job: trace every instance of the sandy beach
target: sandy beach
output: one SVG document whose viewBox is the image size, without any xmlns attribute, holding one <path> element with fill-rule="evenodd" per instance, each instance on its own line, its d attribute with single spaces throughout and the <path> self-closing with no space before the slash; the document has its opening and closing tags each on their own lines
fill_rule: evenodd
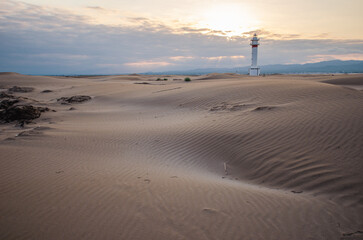
<svg viewBox="0 0 363 240">
<path fill-rule="evenodd" d="M 312 239 L 363 239 L 363 75 L 275 75 L 254 77 L 234 74 L 212 74 L 201 76 L 190 76 L 191 82 L 184 82 L 184 76 L 129 75 L 68 77 L 54 76 L 30 76 L 13 73 L 0 73 L 0 91 L 35 107 L 48 108 L 41 116 L 22 126 L 16 121 L 0 124 L 0 239 L 197 239 L 251 239 L 255 240 Z M 91 96 L 83 102 L 69 102 L 61 97 Z M 14 86 L 28 87 L 30 91 L 8 90 Z"/>
</svg>

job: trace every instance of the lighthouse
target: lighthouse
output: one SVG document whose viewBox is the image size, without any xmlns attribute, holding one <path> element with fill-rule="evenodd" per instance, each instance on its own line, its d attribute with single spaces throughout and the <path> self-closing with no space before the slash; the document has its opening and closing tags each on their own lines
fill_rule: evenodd
<svg viewBox="0 0 363 240">
<path fill-rule="evenodd" d="M 252 47 L 252 53 L 251 66 L 249 71 L 249 75 L 252 76 L 259 76 L 260 72 L 260 69 L 257 64 L 258 49 L 259 41 L 261 39 L 257 38 L 257 34 L 255 33 L 252 39 L 250 44 Z"/>
</svg>

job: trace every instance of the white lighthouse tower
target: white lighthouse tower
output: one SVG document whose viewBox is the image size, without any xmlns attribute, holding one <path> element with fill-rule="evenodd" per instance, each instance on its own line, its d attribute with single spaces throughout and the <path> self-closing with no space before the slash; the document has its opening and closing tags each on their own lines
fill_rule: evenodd
<svg viewBox="0 0 363 240">
<path fill-rule="evenodd" d="M 251 66 L 249 71 L 249 75 L 252 76 L 259 76 L 260 72 L 260 69 L 257 64 L 258 49 L 259 41 L 261 39 L 257 38 L 257 34 L 255 33 L 252 39 L 250 44 L 252 47 L 252 59 Z"/>
</svg>

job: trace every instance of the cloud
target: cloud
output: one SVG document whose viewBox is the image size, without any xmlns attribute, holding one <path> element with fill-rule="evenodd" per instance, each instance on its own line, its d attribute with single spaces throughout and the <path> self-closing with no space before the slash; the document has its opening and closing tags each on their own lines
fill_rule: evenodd
<svg viewBox="0 0 363 240">
<path fill-rule="evenodd" d="M 117 14 L 118 12 L 117 10 L 105 8 L 98 6 L 86 6 L 85 9 L 87 10 L 91 10 L 91 13 L 108 14 Z"/>
<path fill-rule="evenodd" d="M 174 61 L 186 61 L 194 58 L 196 57 L 190 56 L 173 56 L 168 58 L 171 60 Z"/>
<path fill-rule="evenodd" d="M 202 57 L 202 59 L 212 60 L 212 61 L 216 60 L 220 61 L 224 59 L 243 59 L 246 57 L 244 56 L 240 55 L 242 56 L 222 56 L 206 57 Z"/>
<path fill-rule="evenodd" d="M 152 67 L 165 66 L 174 65 L 171 63 L 167 62 L 163 62 L 149 61 L 151 62 L 146 61 L 142 61 L 140 62 L 134 62 L 128 63 L 124 63 L 124 65 L 134 67 Z"/>
<path fill-rule="evenodd" d="M 250 35 L 255 32 L 247 32 L 242 35 L 227 38 L 206 28 L 196 28 L 178 25 L 170 26 L 154 19 L 147 18 L 143 16 L 137 17 L 124 16 L 124 20 L 131 24 L 98 24 L 89 16 L 78 14 L 66 10 L 45 7 L 13 1 L 0 1 L 0 71 L 13 71 L 32 74 L 100 74 L 127 73 L 149 71 L 182 70 L 200 68 L 227 67 L 235 67 L 249 65 L 251 50 L 249 43 Z M 261 44 L 259 48 L 260 65 L 282 63 L 302 63 L 316 59 L 323 56 L 349 56 L 353 58 L 363 54 L 363 41 L 357 40 L 302 39 L 289 35 L 278 38 L 278 34 L 261 29 L 257 31 L 261 38 Z M 91 6 L 91 11 L 103 11 L 101 6 Z"/>
<path fill-rule="evenodd" d="M 280 40 L 293 39 L 299 39 L 304 37 L 298 34 L 283 34 L 275 33 L 268 31 L 264 29 L 257 29 L 255 30 L 242 33 L 242 35 L 252 37 L 255 33 L 260 37 L 268 39 L 276 39 Z"/>
<path fill-rule="evenodd" d="M 342 61 L 349 60 L 358 60 L 363 61 L 363 53 L 353 53 L 349 54 L 318 54 L 310 56 L 309 55 L 310 60 L 309 60 L 305 63 L 310 63 L 317 62 L 333 60 L 344 60 Z"/>
<path fill-rule="evenodd" d="M 144 22 L 149 21 L 149 19 L 144 17 L 129 17 L 127 18 L 131 21 L 138 22 Z"/>
<path fill-rule="evenodd" d="M 87 6 L 86 8 L 93 10 L 100 11 L 108 11 L 108 10 L 99 6 Z"/>
</svg>

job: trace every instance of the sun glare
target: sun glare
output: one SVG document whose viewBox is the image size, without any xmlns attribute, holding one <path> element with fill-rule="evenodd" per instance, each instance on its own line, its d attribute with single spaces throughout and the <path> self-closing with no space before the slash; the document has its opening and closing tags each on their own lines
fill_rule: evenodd
<svg viewBox="0 0 363 240">
<path fill-rule="evenodd" d="M 240 5 L 234 4 L 224 5 L 215 5 L 209 8 L 202 12 L 201 17 L 198 23 L 198 26 L 204 28 L 208 28 L 216 32 L 217 35 L 220 31 L 220 35 L 230 36 L 240 35 L 244 32 L 250 31 L 257 28 L 258 22 L 254 16 L 250 14 L 247 8 Z"/>
</svg>

